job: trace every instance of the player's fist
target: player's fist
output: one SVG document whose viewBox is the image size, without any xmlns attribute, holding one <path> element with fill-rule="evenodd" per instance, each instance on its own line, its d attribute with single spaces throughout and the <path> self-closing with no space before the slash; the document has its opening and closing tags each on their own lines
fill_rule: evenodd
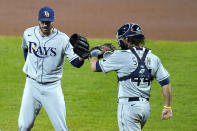
<svg viewBox="0 0 197 131">
<path fill-rule="evenodd" d="M 162 117 L 161 115 L 162 119 L 162 120 L 166 120 L 172 117 L 172 109 L 166 108 L 164 108 L 162 112 Z"/>
<path fill-rule="evenodd" d="M 102 58 L 103 57 L 103 53 L 105 53 L 97 46 L 95 47 L 93 47 L 90 51 L 91 58 L 92 57 L 97 56 L 98 58 Z"/>
</svg>

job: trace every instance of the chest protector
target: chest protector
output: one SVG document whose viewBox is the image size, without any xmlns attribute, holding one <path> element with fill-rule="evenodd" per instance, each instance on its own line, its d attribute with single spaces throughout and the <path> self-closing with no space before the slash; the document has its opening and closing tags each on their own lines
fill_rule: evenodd
<svg viewBox="0 0 197 131">
<path fill-rule="evenodd" d="M 151 69 L 148 69 L 145 64 L 145 62 L 144 62 L 148 52 L 149 52 L 149 49 L 146 48 L 144 53 L 141 59 L 140 58 L 137 54 L 135 50 L 132 48 L 130 48 L 131 52 L 136 56 L 138 63 L 138 65 L 135 71 L 134 71 L 130 74 L 129 75 L 118 78 L 119 81 L 128 80 L 126 79 L 131 79 L 132 82 L 137 82 L 137 86 L 139 86 L 142 81 L 144 83 L 147 82 L 149 86 L 151 84 L 149 83 L 153 80 L 153 76 L 151 74 Z"/>
</svg>

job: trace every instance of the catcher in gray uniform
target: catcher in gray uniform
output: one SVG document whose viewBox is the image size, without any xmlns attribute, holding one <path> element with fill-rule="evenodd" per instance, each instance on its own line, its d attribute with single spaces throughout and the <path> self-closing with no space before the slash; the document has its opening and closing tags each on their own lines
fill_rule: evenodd
<svg viewBox="0 0 197 131">
<path fill-rule="evenodd" d="M 151 86 L 153 79 L 156 79 L 162 87 L 163 91 L 164 101 L 164 107 L 161 116 L 163 120 L 169 119 L 172 115 L 171 102 L 171 87 L 169 78 L 169 74 L 162 64 L 158 56 L 152 53 L 150 49 L 144 47 L 145 38 L 139 25 L 135 23 L 127 23 L 118 29 L 116 37 L 121 50 L 115 50 L 105 52 L 101 47 L 102 46 L 97 46 L 91 49 L 91 68 L 93 72 L 102 72 L 106 73 L 112 71 L 116 71 L 118 78 L 118 89 L 119 87 L 118 96 L 118 114 L 117 112 L 119 129 L 121 131 L 141 131 L 146 122 L 149 117 L 150 113 L 150 105 L 149 101 L 150 93 Z M 99 59 L 102 55 L 104 59 Z"/>
<path fill-rule="evenodd" d="M 38 26 L 36 26 L 26 29 L 23 36 L 22 46 L 24 53 L 25 60 L 25 64 L 23 68 L 24 73 L 27 75 L 26 82 L 21 105 L 19 117 L 18 121 L 19 131 L 29 131 L 33 126 L 35 120 L 42 106 L 46 111 L 53 126 L 56 131 L 67 131 L 68 129 L 66 125 L 66 110 L 63 92 L 62 91 L 61 84 L 62 72 L 65 59 L 64 60 L 65 55 L 67 59 L 74 67 L 80 68 L 83 64 L 85 59 L 89 57 L 89 45 L 86 38 L 75 33 L 69 38 L 66 34 L 61 32 L 54 27 L 54 11 L 49 7 L 44 7 L 39 10 L 38 16 Z"/>
</svg>

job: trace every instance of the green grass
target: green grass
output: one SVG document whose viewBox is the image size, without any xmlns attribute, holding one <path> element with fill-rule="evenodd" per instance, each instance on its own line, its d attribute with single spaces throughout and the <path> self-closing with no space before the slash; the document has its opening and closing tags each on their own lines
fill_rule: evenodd
<svg viewBox="0 0 197 131">
<path fill-rule="evenodd" d="M 196 87 L 197 83 L 196 79 L 197 65 L 197 42 L 174 42 L 152 41 L 147 41 L 146 46 L 152 49 L 152 52 L 159 56 L 163 64 L 171 75 L 170 78 L 172 84 L 173 98 L 172 104 L 173 110 L 173 116 L 170 120 L 164 121 L 161 120 L 161 113 L 163 106 L 163 100 L 162 91 L 160 86 L 155 80 L 153 83 L 150 102 L 151 104 L 151 115 L 144 128 L 143 131 L 196 131 L 197 117 L 197 89 Z M 116 74 L 112 72 L 106 74 L 102 73 L 93 73 L 90 69 L 90 62 L 88 59 L 82 68 L 78 69 L 71 66 L 66 60 L 64 68 L 64 74 L 62 80 L 62 86 L 66 102 L 67 114 L 67 124 L 70 131 L 118 131 L 117 116 L 117 87 Z M 17 130 L 18 118 L 25 80 L 25 75 L 22 71 L 23 63 L 24 65 L 23 53 L 21 49 L 21 38 L 13 37 L 0 37 L 0 131 L 12 131 Z M 36 119 L 33 131 L 52 131 L 54 130 L 44 109 L 42 108 L 40 113 Z M 98 44 L 102 44 L 104 42 L 111 42 L 115 45 L 117 45 L 115 40 L 105 39 L 106 40 L 96 39 L 89 39 L 91 47 Z"/>
</svg>

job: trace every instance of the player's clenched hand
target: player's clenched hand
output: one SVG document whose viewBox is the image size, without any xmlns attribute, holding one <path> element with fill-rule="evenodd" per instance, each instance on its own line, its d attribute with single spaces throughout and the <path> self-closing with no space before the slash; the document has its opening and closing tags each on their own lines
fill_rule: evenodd
<svg viewBox="0 0 197 131">
<path fill-rule="evenodd" d="M 166 108 L 164 108 L 162 112 L 162 120 L 166 120 L 172 117 L 172 109 Z"/>
<path fill-rule="evenodd" d="M 90 53 L 91 57 L 95 55 L 99 56 L 98 57 L 98 58 L 102 58 L 103 57 L 103 53 L 104 53 L 100 48 L 99 46 L 95 46 L 97 47 L 93 47 L 90 51 Z"/>
</svg>

